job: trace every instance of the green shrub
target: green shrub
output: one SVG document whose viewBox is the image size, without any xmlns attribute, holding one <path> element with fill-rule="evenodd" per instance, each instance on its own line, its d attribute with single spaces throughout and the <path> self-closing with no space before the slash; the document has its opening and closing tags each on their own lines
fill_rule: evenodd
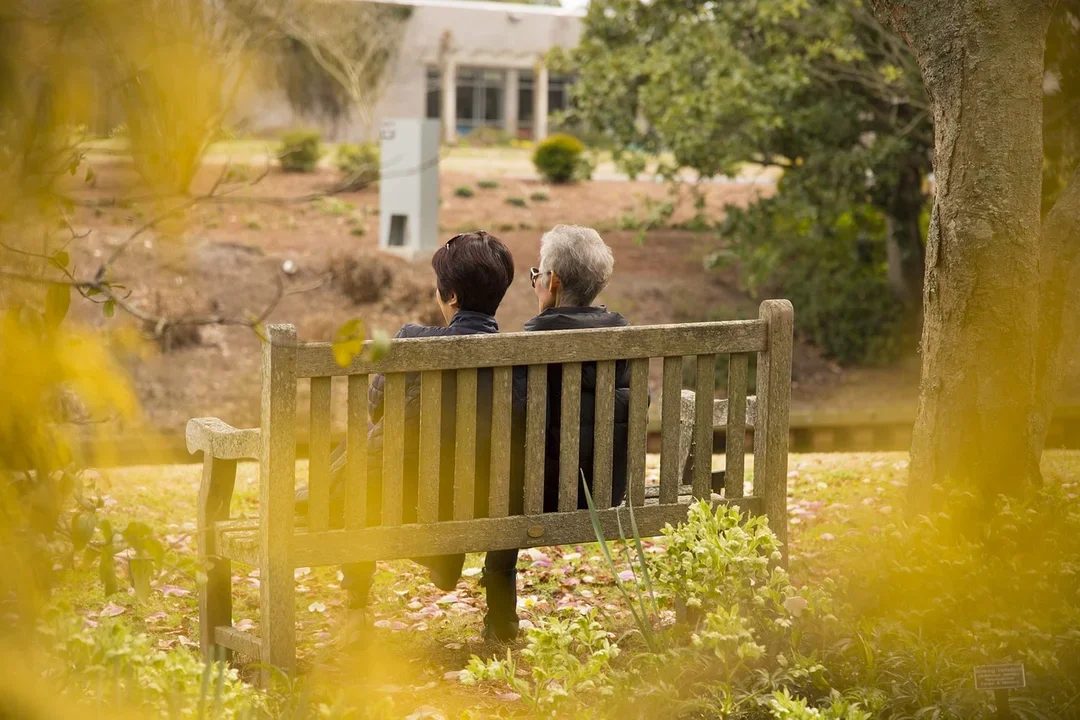
<svg viewBox="0 0 1080 720">
<path fill-rule="evenodd" d="M 499 182 L 492 180 L 482 180 L 477 183 L 479 188 L 484 189 L 495 189 L 499 187 Z"/>
<path fill-rule="evenodd" d="M 454 197 L 467 198 L 472 198 L 475 194 L 474 190 L 468 186 L 459 186 L 453 191 Z"/>
<path fill-rule="evenodd" d="M 492 127 L 479 127 L 472 130 L 468 133 L 460 140 L 461 144 L 471 147 L 505 147 L 510 146 L 513 137 L 500 128 Z"/>
<path fill-rule="evenodd" d="M 278 155 L 282 169 L 288 172 L 300 172 L 307 173 L 314 172 L 323 153 L 321 142 L 321 133 L 313 130 L 297 130 L 285 134 L 282 138 Z"/>
<path fill-rule="evenodd" d="M 638 176 L 646 170 L 647 166 L 647 157 L 644 153 L 637 151 L 627 150 L 615 153 L 614 158 L 614 162 L 617 168 L 622 172 L 632 181 L 636 180 Z"/>
<path fill-rule="evenodd" d="M 885 218 L 871 206 L 781 182 L 777 196 L 761 200 L 745 209 L 729 205 L 719 231 L 729 245 L 712 259 L 717 263 L 734 262 L 738 266 L 740 282 L 755 297 L 778 295 L 790 299 L 796 309 L 796 330 L 816 344 L 829 357 L 846 364 L 885 362 L 895 357 L 904 343 L 903 309 L 890 288 L 887 275 Z"/>
<path fill-rule="evenodd" d="M 539 191 L 531 194 L 529 199 L 535 202 L 546 202 L 550 200 L 549 194 Z"/>
<path fill-rule="evenodd" d="M 611 693 L 611 664 L 620 652 L 611 633 L 602 628 L 594 609 L 585 615 L 565 610 L 560 614 L 546 616 L 526 632 L 526 648 L 520 653 L 529 663 L 530 673 L 520 670 L 509 651 L 505 659 L 482 660 L 474 655 L 460 677 L 462 684 L 471 685 L 486 681 L 504 682 L 531 705 L 534 712 L 552 716 L 563 702 L 572 698 L 572 694 Z"/>
<path fill-rule="evenodd" d="M 343 177 L 343 184 L 346 189 L 356 191 L 364 188 L 378 180 L 380 169 L 380 154 L 379 147 L 373 143 L 357 144 L 343 143 L 337 147 L 335 158 L 335 165 Z"/>
<path fill-rule="evenodd" d="M 587 160 L 584 156 L 585 147 L 579 140 L 569 135 L 557 134 L 549 137 L 538 144 L 533 156 L 533 163 L 538 173 L 546 180 L 553 183 L 567 183 L 591 174 L 591 166 L 586 173 Z"/>
<path fill-rule="evenodd" d="M 525 207 L 526 203 L 525 199 L 520 197 L 508 197 L 505 202 L 509 205 L 516 207 Z"/>
<path fill-rule="evenodd" d="M 125 707 L 136 708 L 146 713 L 145 717 L 205 717 L 217 720 L 263 716 L 269 709 L 266 697 L 239 679 L 237 670 L 219 662 L 207 667 L 191 653 L 181 649 L 164 652 L 158 649 L 147 635 L 134 633 L 122 621 L 110 620 L 95 628 L 86 628 L 84 618 L 58 614 L 42 629 L 50 641 L 56 667 L 53 678 L 61 688 L 61 697 L 72 706 L 96 707 L 100 715 L 103 705 L 118 713 Z M 73 718 L 84 715 L 71 709 Z"/>
</svg>

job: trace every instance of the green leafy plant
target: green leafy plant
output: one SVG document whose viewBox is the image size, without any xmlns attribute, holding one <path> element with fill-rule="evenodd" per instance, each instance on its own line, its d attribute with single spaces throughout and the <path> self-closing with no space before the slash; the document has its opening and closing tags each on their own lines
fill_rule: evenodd
<svg viewBox="0 0 1080 720">
<path fill-rule="evenodd" d="M 636 180 L 638 176 L 646 170 L 647 166 L 648 158 L 646 154 L 639 151 L 629 150 L 622 150 L 624 151 L 614 153 L 614 160 L 616 167 L 632 181 Z"/>
<path fill-rule="evenodd" d="M 459 186 L 454 189 L 453 193 L 455 197 L 464 198 L 471 198 L 475 196 L 475 191 L 471 187 L 467 186 Z"/>
<path fill-rule="evenodd" d="M 537 172 L 546 180 L 555 184 L 566 183 L 591 176 L 591 168 L 585 155 L 585 146 L 575 137 L 563 134 L 555 134 L 540 142 L 535 149 L 532 159 Z"/>
<path fill-rule="evenodd" d="M 470 147 L 507 147 L 511 145 L 512 137 L 505 131 L 500 128 L 494 127 L 487 126 L 475 128 L 465 135 L 460 141 L 462 145 Z"/>
<path fill-rule="evenodd" d="M 482 180 L 477 183 L 478 187 L 482 189 L 495 189 L 499 187 L 499 182 L 492 180 Z"/>
<path fill-rule="evenodd" d="M 378 146 L 373 143 L 355 144 L 343 143 L 338 146 L 335 156 L 335 165 L 342 176 L 343 189 L 354 191 L 360 190 L 370 185 L 378 180 L 380 171 L 380 151 Z"/>
<path fill-rule="evenodd" d="M 278 156 L 282 169 L 288 172 L 310 173 L 315 171 L 323 153 L 321 141 L 321 133 L 314 130 L 296 130 L 287 133 L 282 137 L 278 152 Z"/>
<path fill-rule="evenodd" d="M 755 297 L 781 293 L 799 308 L 795 328 L 821 348 L 826 355 L 844 364 L 884 362 L 896 357 L 911 326 L 905 325 L 902 305 L 897 303 L 889 283 L 885 216 L 871 206 L 849 200 L 846 195 L 805 186 L 798 176 L 782 179 L 775 197 L 764 199 L 746 208 L 729 206 L 719 232 L 728 241 L 724 249 L 713 256 L 712 263 L 737 265 L 741 284 Z"/>
<path fill-rule="evenodd" d="M 604 559 L 609 569 L 615 577 L 618 589 L 628 606 L 637 628 L 650 650 L 659 651 L 663 640 L 656 634 L 654 621 L 659 622 L 659 609 L 651 580 L 635 518 L 632 504 L 628 505 L 630 522 L 638 563 L 636 567 L 630 556 L 629 547 L 623 529 L 619 509 L 615 509 L 620 538 L 626 554 L 626 559 L 634 573 L 635 582 L 640 577 L 644 584 L 635 583 L 636 604 L 631 598 L 623 582 L 605 537 L 588 485 L 582 482 L 592 525 Z M 645 598 L 647 592 L 648 603 Z"/>
<path fill-rule="evenodd" d="M 541 191 L 537 191 L 530 194 L 529 199 L 535 202 L 546 202 L 550 200 L 550 196 L 546 193 Z"/>
<path fill-rule="evenodd" d="M 612 693 L 611 664 L 620 652 L 610 632 L 604 630 L 596 618 L 595 609 L 585 614 L 565 610 L 561 615 L 548 615 L 526 631 L 526 646 L 520 653 L 529 664 L 528 673 L 522 674 L 510 650 L 504 659 L 483 660 L 474 655 L 461 675 L 462 684 L 471 685 L 485 681 L 501 681 L 519 694 L 539 713 L 553 713 L 570 698 L 589 696 L 605 697 Z"/>
<path fill-rule="evenodd" d="M 524 198 L 518 197 L 507 197 L 505 203 L 513 207 L 521 208 L 526 207 L 527 204 Z"/>
<path fill-rule="evenodd" d="M 322 197 L 316 202 L 316 206 L 320 213 L 332 216 L 342 216 L 352 212 L 356 209 L 356 205 L 350 202 L 334 197 Z"/>
<path fill-rule="evenodd" d="M 58 612 L 43 625 L 42 631 L 51 644 L 54 669 L 51 674 L 64 699 L 76 705 L 94 706 L 118 712 L 133 707 L 163 717 L 197 717 L 215 720 L 230 720 L 261 715 L 269 710 L 266 697 L 239 679 L 237 670 L 222 662 L 204 664 L 187 651 L 162 652 L 147 635 L 134 633 L 124 622 L 108 621 L 95 628 L 87 627 L 81 618 Z"/>
</svg>

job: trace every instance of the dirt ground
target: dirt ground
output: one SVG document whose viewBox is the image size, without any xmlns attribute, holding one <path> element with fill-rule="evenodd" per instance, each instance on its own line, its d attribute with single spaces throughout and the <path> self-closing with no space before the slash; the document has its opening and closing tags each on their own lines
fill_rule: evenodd
<svg viewBox="0 0 1080 720">
<path fill-rule="evenodd" d="M 201 202 L 177 219 L 130 237 L 163 209 L 148 202 L 131 167 L 117 162 L 96 163 L 94 186 L 79 183 L 74 189 L 79 201 L 73 224 L 92 233 L 71 248 L 79 277 L 90 275 L 119 249 L 111 275 L 130 289 L 130 304 L 154 314 L 172 317 L 216 315 L 238 320 L 261 316 L 281 288 L 285 294 L 264 321 L 295 323 L 302 340 L 329 340 L 340 325 L 353 317 L 392 334 L 405 322 L 436 322 L 432 274 L 426 262 L 413 264 L 377 253 L 378 190 L 373 188 L 312 200 L 303 197 L 325 190 L 338 180 L 333 169 L 302 176 L 272 171 L 255 185 L 245 185 L 262 173 L 259 168 L 236 167 L 213 201 Z M 756 303 L 740 290 L 733 272 L 706 270 L 702 259 L 719 245 L 714 233 L 664 229 L 640 234 L 635 228 L 672 197 L 660 183 L 601 180 L 561 188 L 509 177 L 493 169 L 487 176 L 448 171 L 441 173 L 440 233 L 447 237 L 458 231 L 482 228 L 502 237 L 515 255 L 517 274 L 497 317 L 503 330 L 517 330 L 536 312 L 527 269 L 536 263 L 541 232 L 560 222 L 589 225 L 599 229 L 617 257 L 615 276 L 600 300 L 638 324 L 756 317 Z M 181 433 L 187 418 L 214 414 L 238 426 L 258 424 L 259 340 L 248 327 L 209 326 L 168 333 L 147 352 L 126 354 L 125 361 L 142 401 L 146 424 L 170 435 Z M 794 412 L 824 408 L 913 412 L 918 369 L 913 359 L 885 369 L 844 370 L 822 359 L 813 347 L 798 342 L 794 362 Z M 764 183 L 732 182 L 704 186 L 707 214 L 719 218 L 728 202 L 743 205 L 772 190 Z M 77 311 L 87 320 L 117 333 L 151 330 L 119 311 L 113 319 L 103 318 L 100 307 L 81 303 Z M 221 167 L 209 164 L 195 183 L 195 193 L 206 193 L 221 173 Z M 672 223 L 688 221 L 695 213 L 690 199 L 677 204 Z M 477 182 L 499 176 L 497 188 L 482 189 Z M 465 185 L 474 191 L 473 197 L 458 197 L 454 191 Z M 368 288 L 367 297 L 360 297 L 354 287 Z M 507 202 L 522 198 L 524 208 Z"/>
</svg>

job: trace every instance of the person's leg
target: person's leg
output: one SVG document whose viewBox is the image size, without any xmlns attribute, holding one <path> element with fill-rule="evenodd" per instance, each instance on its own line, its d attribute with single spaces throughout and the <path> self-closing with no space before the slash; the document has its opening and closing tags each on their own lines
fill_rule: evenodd
<svg viewBox="0 0 1080 720">
<path fill-rule="evenodd" d="M 516 608 L 517 604 L 516 569 L 518 554 L 518 549 L 487 552 L 485 559 L 485 567 L 481 583 L 485 587 L 488 610 L 484 620 L 484 639 L 502 642 L 511 642 L 518 636 L 519 624 Z"/>
<path fill-rule="evenodd" d="M 351 563 L 342 567 L 342 586 L 347 592 L 347 606 L 349 610 L 363 610 L 368 606 L 370 599 L 370 593 L 373 582 L 373 576 L 377 566 L 374 562 Z"/>
<path fill-rule="evenodd" d="M 433 556 L 414 558 L 415 562 L 429 569 L 431 582 L 446 593 L 454 590 L 461 576 L 465 555 L 456 555 Z"/>
</svg>

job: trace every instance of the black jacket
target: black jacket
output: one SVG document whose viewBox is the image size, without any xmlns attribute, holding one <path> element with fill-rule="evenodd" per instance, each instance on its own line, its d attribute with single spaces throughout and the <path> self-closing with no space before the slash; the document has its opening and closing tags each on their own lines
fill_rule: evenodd
<svg viewBox="0 0 1080 720">
<path fill-rule="evenodd" d="M 559 364 L 548 367 L 547 421 L 546 427 L 544 511 L 557 512 L 558 502 L 561 413 L 562 368 Z M 617 505 L 624 499 L 627 477 L 627 448 L 630 383 L 629 363 L 617 360 L 615 377 L 612 494 L 612 506 Z M 630 324 L 623 316 L 601 306 L 550 308 L 525 323 L 524 331 L 551 331 L 596 328 L 624 327 Z M 583 363 L 582 370 L 579 448 L 580 470 L 591 492 L 593 485 L 594 445 L 594 421 L 596 386 L 596 363 Z M 524 414 L 527 391 L 527 367 L 517 367 L 514 372 L 515 448 L 514 479 L 513 486 L 517 489 L 523 485 Z M 579 486 L 578 509 L 587 508 L 584 491 Z"/>
<path fill-rule="evenodd" d="M 420 373 L 407 373 L 405 381 L 405 438 L 403 500 L 403 523 L 416 522 L 417 493 L 419 466 L 419 442 L 421 379 Z M 384 375 L 375 375 L 369 389 L 368 478 L 368 525 L 378 524 L 381 516 L 381 487 L 384 435 Z M 442 382 L 442 400 L 440 472 L 440 520 L 452 519 L 453 483 L 455 457 L 456 405 L 456 371 L 444 371 Z M 491 401 L 491 372 L 481 370 L 478 375 L 478 396 L 476 484 L 477 516 L 485 515 L 489 472 Z M 498 326 L 494 317 L 474 311 L 459 311 L 447 327 L 406 325 L 397 333 L 396 338 L 416 338 L 498 333 Z M 341 483 L 345 462 L 345 451 L 343 442 L 335 451 L 332 460 L 333 484 L 336 498 L 341 498 L 344 487 Z M 340 514 L 340 503 L 335 503 L 336 514 Z"/>
</svg>

